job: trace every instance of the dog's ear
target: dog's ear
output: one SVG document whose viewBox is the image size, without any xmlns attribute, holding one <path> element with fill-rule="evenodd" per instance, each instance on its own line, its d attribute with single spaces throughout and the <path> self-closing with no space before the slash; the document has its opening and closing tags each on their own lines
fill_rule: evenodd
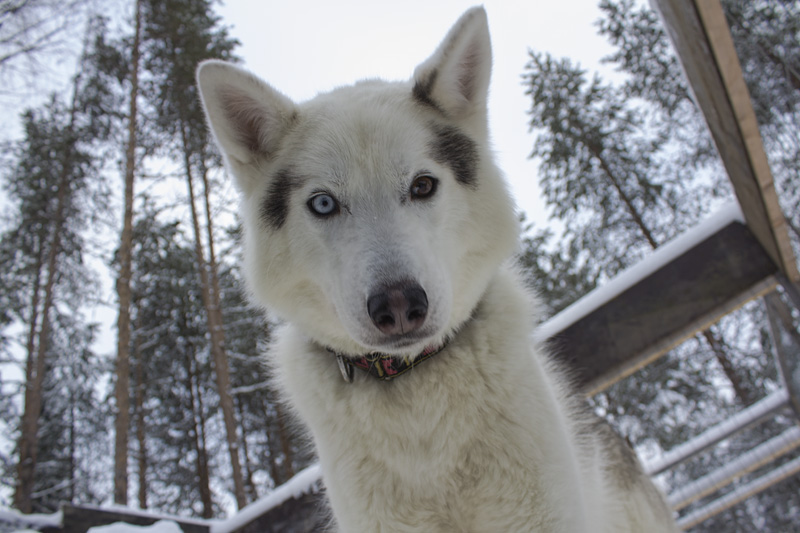
<svg viewBox="0 0 800 533">
<path fill-rule="evenodd" d="M 224 61 L 208 60 L 198 66 L 197 81 L 209 126 L 220 148 L 233 167 L 239 164 L 249 164 L 260 158 L 272 158 L 286 133 L 296 119 L 296 109 L 294 103 L 288 98 L 245 70 Z M 247 184 L 240 184 L 247 191 Z"/>
<path fill-rule="evenodd" d="M 486 13 L 483 7 L 474 7 L 464 13 L 450 31 L 435 53 L 415 70 L 413 94 L 416 99 L 437 108 L 453 118 L 461 118 L 477 110 L 485 110 L 492 63 L 490 38 Z"/>
</svg>

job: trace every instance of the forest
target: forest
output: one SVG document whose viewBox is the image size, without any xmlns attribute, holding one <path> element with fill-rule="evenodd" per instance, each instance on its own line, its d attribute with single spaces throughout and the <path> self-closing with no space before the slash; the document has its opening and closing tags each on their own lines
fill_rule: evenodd
<svg viewBox="0 0 800 533">
<path fill-rule="evenodd" d="M 260 356 L 274 324 L 249 304 L 243 291 L 235 193 L 205 125 L 193 77 L 197 63 L 210 57 L 238 61 L 239 42 L 218 16 L 212 0 L 130 0 L 130 21 L 111 20 L 87 0 L 11 0 L 0 3 L 0 79 L 19 79 L 52 58 L 52 42 L 68 29 L 79 27 L 78 60 L 67 90 L 53 93 L 36 105 L 19 110 L 20 136 L 0 136 L 0 505 L 28 513 L 52 513 L 63 503 L 130 506 L 188 517 L 217 518 L 256 500 L 315 460 L 274 394 Z M 541 297 L 547 319 L 733 200 L 735 196 L 658 17 L 646 4 L 632 0 L 601 0 L 597 30 L 615 51 L 603 60 L 619 74 L 610 81 L 546 50 L 532 50 L 519 71 L 530 106 L 531 152 L 550 222 L 525 225 L 519 262 Z M 648 461 L 781 387 L 763 301 L 756 300 L 684 343 L 653 364 L 587 400 Z M 800 0 L 722 0 L 797 255 L 800 236 Z M 800 524 L 800 477 L 787 480 L 695 527 L 693 531 L 788 531 Z M 685 484 L 798 422 L 787 412 L 662 475 L 656 480 L 665 491 Z M 115 317 L 114 353 L 97 353 L 98 313 Z M 102 235 L 114 234 L 114 250 L 106 256 L 97 252 Z"/>
</svg>

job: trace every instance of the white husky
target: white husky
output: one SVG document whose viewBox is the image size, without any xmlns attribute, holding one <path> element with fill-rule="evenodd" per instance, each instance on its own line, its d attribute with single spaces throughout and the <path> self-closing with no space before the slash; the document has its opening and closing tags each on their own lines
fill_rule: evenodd
<svg viewBox="0 0 800 533">
<path fill-rule="evenodd" d="M 531 341 L 534 314 L 530 295 L 509 264 L 518 244 L 518 220 L 506 187 L 488 146 L 487 101 L 492 56 L 485 10 L 475 7 L 464 14 L 432 57 L 417 68 L 410 82 L 363 81 L 298 104 L 242 69 L 216 60 L 202 64 L 197 75 L 210 126 L 242 193 L 246 274 L 253 297 L 285 321 L 268 356 L 284 396 L 309 428 L 317 448 L 332 509 L 340 530 L 349 533 L 394 532 L 674 532 L 672 516 L 628 449 L 602 424 L 585 415 L 539 346 Z"/>
</svg>

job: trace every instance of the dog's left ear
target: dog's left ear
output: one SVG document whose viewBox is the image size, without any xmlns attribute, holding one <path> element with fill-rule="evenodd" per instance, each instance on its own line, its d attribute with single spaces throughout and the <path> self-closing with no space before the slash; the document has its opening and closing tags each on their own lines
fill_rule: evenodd
<svg viewBox="0 0 800 533">
<path fill-rule="evenodd" d="M 432 105 L 450 117 L 456 119 L 465 117 L 478 110 L 485 110 L 492 63 L 490 38 L 486 13 L 483 7 L 474 7 L 464 13 L 450 31 L 435 53 L 415 70 L 413 94 L 418 101 Z"/>
</svg>

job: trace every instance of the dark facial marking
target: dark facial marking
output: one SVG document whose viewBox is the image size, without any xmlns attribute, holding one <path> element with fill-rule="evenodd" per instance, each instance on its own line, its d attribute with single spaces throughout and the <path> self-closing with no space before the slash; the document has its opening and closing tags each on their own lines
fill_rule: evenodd
<svg viewBox="0 0 800 533">
<path fill-rule="evenodd" d="M 457 181 L 469 187 L 475 187 L 477 178 L 477 167 L 479 160 L 477 145 L 473 140 L 453 126 L 434 125 L 433 130 L 435 136 L 430 145 L 432 158 L 439 163 L 450 167 L 454 173 Z"/>
<path fill-rule="evenodd" d="M 265 225 L 275 230 L 281 229 L 288 216 L 289 202 L 292 190 L 300 187 L 300 180 L 287 169 L 281 169 L 273 177 L 263 200 L 260 212 L 261 218 Z"/>
</svg>

